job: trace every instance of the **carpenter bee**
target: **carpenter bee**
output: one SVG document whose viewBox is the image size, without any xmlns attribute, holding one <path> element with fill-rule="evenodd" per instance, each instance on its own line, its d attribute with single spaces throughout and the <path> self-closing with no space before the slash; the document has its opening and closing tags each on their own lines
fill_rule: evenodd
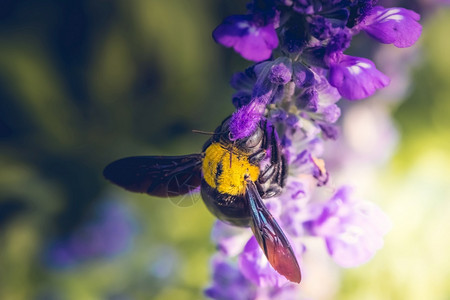
<svg viewBox="0 0 450 300">
<path fill-rule="evenodd" d="M 204 145 L 201 153 L 178 156 L 140 156 L 123 158 L 113 162 L 106 167 L 103 173 L 104 177 L 113 183 L 130 191 L 144 193 L 154 196 L 163 197 L 179 196 L 191 192 L 199 187 L 202 198 L 208 209 L 220 220 L 235 226 L 246 227 L 250 226 L 263 252 L 274 269 L 289 280 L 293 282 L 299 283 L 301 279 L 300 269 L 291 245 L 283 232 L 264 204 L 262 199 L 278 195 L 284 186 L 287 174 L 287 166 L 285 158 L 281 152 L 274 127 L 265 120 L 261 121 L 254 132 L 248 137 L 232 141 L 229 127 L 230 117 L 227 117 L 215 131 L 210 138 Z"/>
</svg>

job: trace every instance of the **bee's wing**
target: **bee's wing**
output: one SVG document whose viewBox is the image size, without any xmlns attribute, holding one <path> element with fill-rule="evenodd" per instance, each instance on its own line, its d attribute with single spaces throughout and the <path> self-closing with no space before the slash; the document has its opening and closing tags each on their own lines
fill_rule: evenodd
<svg viewBox="0 0 450 300">
<path fill-rule="evenodd" d="M 115 161 L 106 166 L 103 172 L 104 177 L 113 183 L 126 189 L 133 192 L 137 192 L 146 193 L 150 195 L 162 197 L 177 196 L 185 194 L 197 188 L 201 183 L 201 170 L 202 154 L 192 154 L 181 156 L 140 156 L 123 158 Z"/>
<path fill-rule="evenodd" d="M 283 232 L 264 204 L 254 182 L 248 180 L 247 182 L 246 197 L 249 203 L 250 212 L 252 217 L 251 228 L 259 244 L 268 260 L 274 269 L 289 280 L 298 283 L 301 281 L 301 273 L 297 260 L 290 244 Z"/>
</svg>

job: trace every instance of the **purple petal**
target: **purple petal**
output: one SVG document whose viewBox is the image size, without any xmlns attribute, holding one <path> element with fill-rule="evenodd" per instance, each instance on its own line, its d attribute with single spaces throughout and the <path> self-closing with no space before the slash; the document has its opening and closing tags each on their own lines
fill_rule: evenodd
<svg viewBox="0 0 450 300">
<path fill-rule="evenodd" d="M 337 140 L 339 136 L 339 128 L 336 126 L 329 124 L 323 123 L 319 123 L 319 126 L 322 131 L 323 137 L 326 139 Z M 328 173 L 327 176 L 325 177 L 328 181 Z M 319 178 L 321 178 L 320 176 L 319 174 Z"/>
<path fill-rule="evenodd" d="M 316 69 L 315 72 L 320 75 L 315 78 L 316 83 L 315 84 L 315 88 L 318 93 L 318 103 L 321 108 L 325 107 L 335 103 L 340 100 L 342 96 L 340 94 L 338 90 L 329 83 L 326 77 L 324 70 Z"/>
<path fill-rule="evenodd" d="M 290 81 L 292 77 L 292 63 L 290 59 L 282 59 L 284 60 L 279 60 L 280 62 L 275 64 L 272 66 L 268 77 L 270 81 L 274 84 L 283 85 Z"/>
<path fill-rule="evenodd" d="M 249 104 L 251 101 L 251 94 L 248 93 L 244 91 L 239 91 L 232 95 L 232 102 L 234 106 L 238 109 L 244 106 Z"/>
<path fill-rule="evenodd" d="M 333 104 L 323 108 L 322 113 L 323 113 L 324 121 L 328 123 L 335 123 L 339 118 L 341 114 L 341 110 L 340 109 L 337 105 Z"/>
<path fill-rule="evenodd" d="M 368 33 L 373 38 L 382 43 L 389 44 L 394 44 L 396 47 L 403 48 L 412 46 L 419 38 L 423 27 L 417 22 L 420 18 L 420 15 L 408 9 L 394 7 L 386 9 L 380 6 L 375 6 L 359 26 L 362 29 Z"/>
<path fill-rule="evenodd" d="M 212 258 L 213 280 L 210 286 L 204 292 L 207 297 L 214 299 L 219 299 L 223 300 L 228 299 L 236 299 L 238 300 L 255 299 L 255 290 L 250 281 L 245 278 L 236 266 L 219 255 L 217 255 Z"/>
<path fill-rule="evenodd" d="M 278 38 L 273 23 L 269 22 L 269 23 L 261 26 L 259 22 L 253 20 L 254 16 L 250 15 L 235 15 L 227 18 L 214 30 L 213 35 L 215 41 L 227 47 L 233 47 L 235 51 L 241 54 L 241 56 L 248 60 L 257 61 L 262 61 L 270 58 L 273 49 L 278 48 Z"/>
<path fill-rule="evenodd" d="M 219 251 L 228 256 L 234 256 L 241 252 L 245 244 L 252 235 L 251 231 L 247 228 L 243 228 L 229 225 L 225 223 L 217 220 L 212 229 L 211 236 L 212 241 L 217 245 Z"/>
<path fill-rule="evenodd" d="M 318 102 L 319 100 L 317 90 L 314 88 L 309 88 L 304 90 L 302 94 L 298 97 L 297 101 L 297 105 L 301 108 L 305 109 L 309 111 L 316 112 L 318 108 Z"/>
<path fill-rule="evenodd" d="M 234 73 L 230 81 L 230 85 L 235 89 L 239 91 L 243 90 L 251 92 L 255 83 L 257 79 L 257 74 L 255 73 L 254 66 L 252 66 L 241 72 Z"/>
<path fill-rule="evenodd" d="M 346 223 L 342 227 L 340 232 L 332 237 L 326 238 L 326 242 L 328 251 L 336 263 L 344 267 L 355 267 L 369 261 L 383 245 L 383 235 L 386 234 L 390 227 L 390 222 L 385 214 L 375 204 L 368 202 L 362 202 L 352 206 L 353 216 L 347 218 Z"/>
<path fill-rule="evenodd" d="M 322 213 L 320 217 L 316 219 L 312 226 L 314 234 L 320 236 L 324 237 L 327 247 L 329 253 L 336 263 L 344 267 L 355 267 L 366 262 L 372 258 L 376 251 L 382 247 L 383 243 L 383 237 L 390 229 L 390 221 L 380 208 L 371 202 L 363 201 L 357 201 L 351 197 L 351 190 L 347 187 L 343 187 L 324 205 Z"/>
<path fill-rule="evenodd" d="M 303 63 L 297 62 L 293 64 L 293 80 L 295 84 L 298 88 L 304 88 L 309 87 L 313 85 L 315 81 L 314 74 L 309 67 L 305 66 Z"/>
<path fill-rule="evenodd" d="M 327 53 L 342 52 L 350 46 L 350 43 L 352 39 L 352 35 L 349 29 L 342 29 L 334 34 L 327 45 Z"/>
<path fill-rule="evenodd" d="M 390 81 L 389 77 L 388 77 L 378 70 L 376 68 L 373 62 L 368 59 L 344 55 L 341 55 L 336 62 L 330 62 L 329 82 L 332 86 L 336 87 L 342 96 L 350 100 L 357 100 L 365 98 L 372 95 L 375 91 L 388 85 Z"/>
<path fill-rule="evenodd" d="M 287 279 L 274 270 L 265 256 L 254 236 L 248 242 L 245 247 L 243 252 L 239 257 L 239 267 L 242 273 L 248 279 L 257 285 L 262 287 L 267 286 L 280 286 L 284 284 L 288 283 Z"/>
<path fill-rule="evenodd" d="M 264 111 L 267 105 L 276 98 L 278 87 L 282 87 L 279 82 L 290 80 L 292 72 L 291 69 L 291 60 L 283 58 L 279 58 L 274 61 L 268 61 L 260 63 L 254 66 L 254 71 L 257 77 L 257 79 L 252 92 L 250 103 L 241 107 L 236 111 L 233 114 L 230 121 L 230 126 L 231 140 L 235 140 L 247 137 L 251 135 L 257 127 L 263 116 Z"/>
</svg>

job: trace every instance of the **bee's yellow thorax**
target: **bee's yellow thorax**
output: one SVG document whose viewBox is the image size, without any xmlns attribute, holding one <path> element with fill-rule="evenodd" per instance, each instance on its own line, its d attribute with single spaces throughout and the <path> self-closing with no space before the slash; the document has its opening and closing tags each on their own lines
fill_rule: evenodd
<svg viewBox="0 0 450 300">
<path fill-rule="evenodd" d="M 219 143 L 212 143 L 206 150 L 202 166 L 203 176 L 207 184 L 221 193 L 232 195 L 240 195 L 245 193 L 245 179 L 247 176 L 253 181 L 257 181 L 260 172 L 259 167 L 249 163 L 247 154 L 234 150 L 230 160 L 230 152 L 228 149 L 224 149 Z"/>
</svg>

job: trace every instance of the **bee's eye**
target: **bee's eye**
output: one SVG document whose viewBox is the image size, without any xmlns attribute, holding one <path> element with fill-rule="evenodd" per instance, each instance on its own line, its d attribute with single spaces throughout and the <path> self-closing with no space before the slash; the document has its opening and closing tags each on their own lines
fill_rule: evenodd
<svg viewBox="0 0 450 300">
<path fill-rule="evenodd" d="M 253 148 L 259 145 L 260 145 L 261 142 L 263 138 L 263 132 L 259 126 L 256 130 L 245 142 L 246 147 L 251 148 Z"/>
</svg>

